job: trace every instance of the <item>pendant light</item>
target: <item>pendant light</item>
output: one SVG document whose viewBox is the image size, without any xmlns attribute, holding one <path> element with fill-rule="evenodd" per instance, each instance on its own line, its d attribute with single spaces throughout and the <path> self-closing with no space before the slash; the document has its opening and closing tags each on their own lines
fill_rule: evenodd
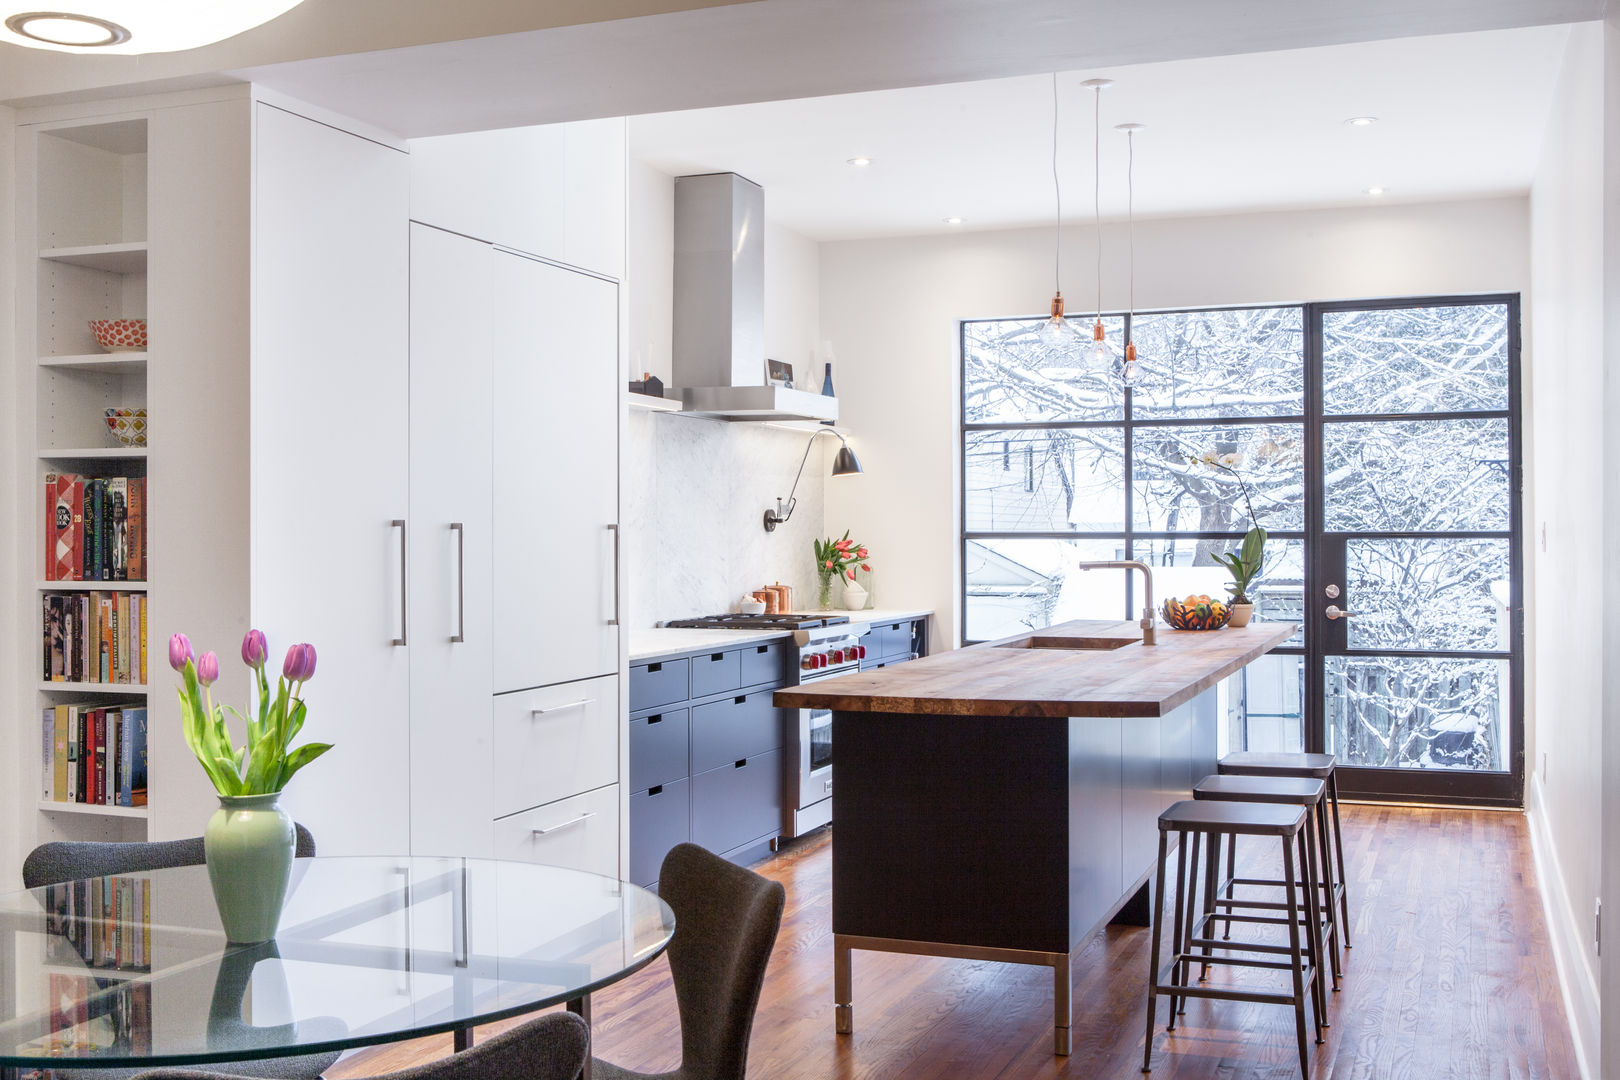
<svg viewBox="0 0 1620 1080">
<path fill-rule="evenodd" d="M 1100 207 L 1100 100 L 1102 91 L 1113 84 L 1113 80 L 1104 78 L 1086 79 L 1081 85 L 1094 90 L 1094 216 L 1096 232 L 1096 258 L 1097 302 L 1089 356 L 1093 365 L 1099 367 L 1111 367 L 1113 358 L 1112 352 L 1105 338 L 1105 331 L 1101 320 L 1103 255 Z"/>
<path fill-rule="evenodd" d="M 1052 76 L 1052 171 L 1056 207 L 1054 267 L 1054 296 L 1051 302 L 1049 318 L 1041 325 L 1038 334 L 1043 344 L 1054 350 L 1071 348 L 1076 343 L 1078 334 L 1064 316 L 1064 303 L 1060 289 L 1062 217 L 1061 190 L 1058 163 L 1059 113 L 1058 75 L 1054 72 Z"/>
<path fill-rule="evenodd" d="M 1144 123 L 1128 122 L 1116 125 L 1116 130 L 1126 133 L 1128 150 L 1127 163 L 1127 191 L 1129 270 L 1129 291 L 1128 312 L 1134 325 L 1134 134 L 1146 127 Z M 1134 333 L 1125 348 L 1124 361 L 1120 370 L 1122 382 L 1128 386 L 1134 385 L 1139 375 L 1139 368 Z"/>
<path fill-rule="evenodd" d="M 86 54 L 95 53 L 137 54 L 188 50 L 233 37 L 282 15 L 303 0 L 85 0 L 72 0 L 74 10 L 40 10 L 0 1 L 0 42 L 35 48 Z"/>
</svg>

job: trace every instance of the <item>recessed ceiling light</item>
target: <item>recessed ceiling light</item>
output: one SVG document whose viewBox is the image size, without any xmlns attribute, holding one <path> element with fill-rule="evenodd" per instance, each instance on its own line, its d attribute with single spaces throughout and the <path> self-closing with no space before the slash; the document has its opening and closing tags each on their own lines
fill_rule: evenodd
<svg viewBox="0 0 1620 1080">
<path fill-rule="evenodd" d="M 958 216 L 952 216 L 944 219 L 944 222 L 949 225 L 956 226 L 964 224 L 964 219 Z"/>
<path fill-rule="evenodd" d="M 1364 193 L 1370 196 L 1380 196 L 1386 193 L 1386 189 L 1380 186 L 1375 186 L 1364 189 Z"/>
<path fill-rule="evenodd" d="M 118 24 L 91 16 L 68 13 L 46 12 L 27 12 L 9 16 L 5 21 L 6 27 L 15 33 L 39 45 L 91 48 L 102 48 L 128 41 L 131 35 L 128 30 Z"/>
<path fill-rule="evenodd" d="M 864 157 L 853 157 L 845 162 L 849 165 L 857 167 L 865 167 L 871 165 L 871 159 Z"/>
<path fill-rule="evenodd" d="M 69 52 L 135 54 L 185 51 L 232 37 L 276 18 L 299 4 L 302 0 L 232 0 L 227 4 L 216 0 L 102 0 L 85 6 L 95 10 L 18 10 L 22 3 L 0 5 L 0 43 Z"/>
<path fill-rule="evenodd" d="M 1347 125 L 1359 127 L 1367 127 L 1377 122 L 1378 117 L 1368 116 L 1359 116 L 1350 118 L 1345 121 Z"/>
</svg>

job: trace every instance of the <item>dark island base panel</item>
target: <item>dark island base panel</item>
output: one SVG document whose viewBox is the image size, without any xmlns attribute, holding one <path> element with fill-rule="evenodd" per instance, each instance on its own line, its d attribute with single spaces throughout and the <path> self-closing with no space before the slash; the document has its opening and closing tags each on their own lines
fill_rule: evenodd
<svg viewBox="0 0 1620 1080">
<path fill-rule="evenodd" d="M 1142 885 L 1156 865 L 1158 815 L 1177 799 L 1188 798 L 1194 781 L 1217 770 L 1217 692 L 1212 688 L 1163 717 L 1045 719 L 836 712 L 833 737 L 838 750 L 838 836 L 833 848 L 833 930 L 838 936 L 1066 955 L 1116 914 L 1141 919 Z"/>
</svg>

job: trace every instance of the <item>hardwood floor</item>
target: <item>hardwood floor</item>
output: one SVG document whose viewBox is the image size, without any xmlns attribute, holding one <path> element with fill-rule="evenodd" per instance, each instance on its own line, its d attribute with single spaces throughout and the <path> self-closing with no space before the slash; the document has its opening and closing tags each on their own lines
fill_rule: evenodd
<svg viewBox="0 0 1620 1080">
<path fill-rule="evenodd" d="M 1537 889 L 1524 817 L 1514 813 L 1347 806 L 1344 827 L 1352 895 L 1352 935 L 1341 992 L 1332 995 L 1327 1042 L 1312 1049 L 1311 1078 L 1575 1078 L 1578 1074 Z M 1140 1074 L 1149 935 L 1144 929 L 1111 927 L 1076 950 L 1072 1057 L 1051 1055 L 1049 972 L 993 963 L 867 953 L 855 954 L 854 1035 L 833 1034 L 830 909 L 831 839 L 825 836 L 788 850 L 755 868 L 786 885 L 789 901 L 754 1027 L 748 1075 L 758 1078 L 919 1078 L 1135 1078 Z M 1194 1000 L 1174 1033 L 1164 1033 L 1164 1003 L 1155 1029 L 1154 1078 L 1241 1080 L 1298 1076 L 1292 1012 L 1284 1007 Z M 595 1054 L 622 1065 L 649 1070 L 674 1068 L 679 1062 L 679 1025 L 665 960 L 593 998 Z M 336 1080 L 401 1068 L 450 1052 L 448 1036 L 371 1050 L 347 1059 L 328 1074 Z"/>
</svg>

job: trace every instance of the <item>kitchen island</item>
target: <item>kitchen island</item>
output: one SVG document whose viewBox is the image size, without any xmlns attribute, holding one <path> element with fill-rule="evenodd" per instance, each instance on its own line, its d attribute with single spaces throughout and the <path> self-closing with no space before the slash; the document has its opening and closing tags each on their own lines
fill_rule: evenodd
<svg viewBox="0 0 1620 1080">
<path fill-rule="evenodd" d="M 1158 645 L 1143 646 L 1136 623 L 1075 621 L 1037 632 L 920 659 L 900 667 L 841 677 L 776 693 L 778 707 L 833 709 L 838 811 L 833 857 L 836 1028 L 853 1031 L 852 950 L 874 950 L 1042 965 L 1054 970 L 1054 1045 L 1058 1055 L 1070 1052 L 1070 952 L 1128 905 L 1136 922 L 1150 910 L 1147 892 L 1157 850 L 1157 815 L 1217 766 L 1217 684 L 1292 636 L 1294 625 L 1270 623 L 1206 633 L 1158 629 Z"/>
</svg>

